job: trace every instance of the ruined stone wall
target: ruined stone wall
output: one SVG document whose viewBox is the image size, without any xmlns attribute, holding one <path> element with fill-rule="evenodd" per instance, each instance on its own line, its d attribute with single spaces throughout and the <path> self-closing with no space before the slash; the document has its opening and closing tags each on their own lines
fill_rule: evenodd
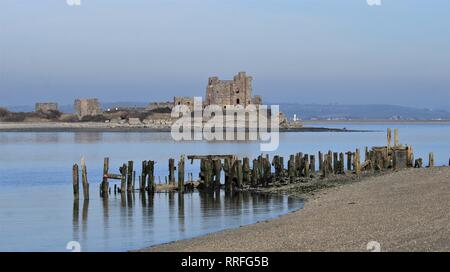
<svg viewBox="0 0 450 272">
<path fill-rule="evenodd" d="M 146 108 L 148 110 L 154 110 L 163 109 L 167 108 L 172 109 L 174 105 L 174 103 L 170 102 L 152 102 L 151 104 L 150 102 Z"/>
<path fill-rule="evenodd" d="M 36 112 L 49 113 L 53 111 L 58 111 L 58 104 L 56 103 L 51 102 L 47 103 L 36 103 L 35 106 L 35 110 Z"/>
<path fill-rule="evenodd" d="M 254 104 L 252 97 L 252 77 L 247 76 L 245 72 L 240 72 L 231 80 L 219 80 L 218 77 L 210 77 L 208 80 L 208 85 L 206 89 L 206 93 L 205 104 L 210 105 L 215 104 L 224 107 L 228 105 L 241 105 L 245 107 L 250 104 Z"/>
<path fill-rule="evenodd" d="M 183 97 L 177 96 L 173 98 L 175 99 L 174 100 L 173 105 L 175 106 L 180 105 L 184 105 L 188 106 L 191 110 L 193 110 L 194 100 L 192 97 Z"/>
<path fill-rule="evenodd" d="M 74 104 L 75 110 L 79 118 L 83 118 L 85 116 L 92 116 L 99 115 L 102 113 L 98 99 L 77 99 Z"/>
</svg>

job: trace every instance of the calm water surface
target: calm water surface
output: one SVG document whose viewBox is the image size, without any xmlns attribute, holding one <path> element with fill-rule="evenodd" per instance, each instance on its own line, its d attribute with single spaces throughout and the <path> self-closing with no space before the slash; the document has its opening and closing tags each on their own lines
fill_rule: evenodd
<svg viewBox="0 0 450 272">
<path fill-rule="evenodd" d="M 150 196 L 137 193 L 124 199 L 116 195 L 105 201 L 98 197 L 98 187 L 102 174 L 103 157 L 110 157 L 111 171 L 115 173 L 122 163 L 132 159 L 136 162 L 151 159 L 157 161 L 155 173 L 157 182 L 159 177 L 163 182 L 168 170 L 167 158 L 177 158 L 182 154 L 236 154 L 240 156 L 256 157 L 260 152 L 258 142 L 173 142 L 169 133 L 96 133 L 92 132 L 68 133 L 0 133 L 0 234 L 0 251 L 65 251 L 66 243 L 72 240 L 80 241 L 83 251 L 123 251 L 196 236 L 228 228 L 236 227 L 275 217 L 302 207 L 302 201 L 290 198 L 249 194 L 226 195 L 222 192 L 216 196 L 192 193 L 181 196 L 175 193 Z M 450 125 L 387 125 L 383 124 L 357 125 L 325 125 L 340 128 L 373 130 L 376 132 L 348 133 L 281 133 L 279 150 L 268 154 L 289 155 L 298 152 L 315 154 L 318 150 L 343 152 L 357 148 L 363 150 L 365 146 L 385 145 L 385 131 L 387 127 L 400 128 L 400 142 L 414 146 L 415 156 L 426 158 L 429 151 L 434 151 L 436 164 L 447 164 L 450 156 Z M 82 199 L 75 203 L 72 198 L 71 171 L 73 163 L 79 162 L 81 155 L 86 158 L 92 198 L 87 202 Z M 198 164 L 186 163 L 186 173 L 198 174 Z"/>
</svg>

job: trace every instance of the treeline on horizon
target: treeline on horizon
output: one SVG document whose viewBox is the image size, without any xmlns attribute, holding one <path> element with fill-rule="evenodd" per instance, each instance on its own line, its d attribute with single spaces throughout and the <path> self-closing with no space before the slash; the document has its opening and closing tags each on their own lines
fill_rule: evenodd
<svg viewBox="0 0 450 272">
<path fill-rule="evenodd" d="M 295 115 L 302 120 L 404 120 L 450 120 L 450 111 L 440 110 L 425 109 L 393 105 L 374 104 L 360 105 L 326 104 L 310 104 L 288 103 L 268 103 L 271 104 L 279 104 L 282 112 L 290 119 Z M 20 106 L 5 108 L 7 107 L 0 107 L 0 121 L 7 122 L 19 122 L 31 117 L 46 119 L 56 121 L 78 121 L 73 115 L 74 112 L 73 105 L 62 105 L 59 112 L 46 113 L 46 114 L 34 112 L 33 106 Z M 131 113 L 132 117 L 141 117 L 138 112 L 148 105 L 144 103 L 134 102 L 114 102 L 112 103 L 102 103 L 102 109 L 113 109 L 116 107 L 129 108 Z M 98 117 L 90 119 L 85 121 L 104 121 L 103 118 Z M 62 117 L 67 120 L 61 120 Z M 125 118 L 130 116 L 122 116 Z"/>
</svg>

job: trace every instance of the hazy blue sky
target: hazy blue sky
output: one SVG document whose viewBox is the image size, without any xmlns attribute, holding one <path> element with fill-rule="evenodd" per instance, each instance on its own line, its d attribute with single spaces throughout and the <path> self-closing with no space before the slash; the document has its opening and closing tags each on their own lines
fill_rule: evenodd
<svg viewBox="0 0 450 272">
<path fill-rule="evenodd" d="M 83 0 L 80 7 L 67 6 L 66 0 L 0 0 L 0 105 L 21 105 L 48 100 L 71 104 L 75 97 L 98 97 L 103 101 L 140 101 L 171 100 L 174 95 L 204 95 L 207 78 L 213 75 L 230 79 L 236 72 L 244 70 L 254 77 L 254 92 L 263 96 L 264 101 L 312 103 L 385 103 L 450 109 L 450 0 L 382 0 L 382 6 L 372 7 L 362 0 Z"/>
</svg>

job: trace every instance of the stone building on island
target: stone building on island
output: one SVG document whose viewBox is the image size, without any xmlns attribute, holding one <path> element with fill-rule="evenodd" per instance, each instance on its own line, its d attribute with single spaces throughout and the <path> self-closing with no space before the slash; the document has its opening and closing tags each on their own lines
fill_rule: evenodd
<svg viewBox="0 0 450 272">
<path fill-rule="evenodd" d="M 101 110 L 99 102 L 97 98 L 93 98 L 95 99 L 76 99 L 74 103 L 75 111 L 78 116 L 80 119 L 86 116 L 94 116 L 102 114 L 102 110 Z"/>
<path fill-rule="evenodd" d="M 210 105 L 218 105 L 224 109 L 230 105 L 240 105 L 244 107 L 251 105 L 259 105 L 263 102 L 260 96 L 253 96 L 252 81 L 252 76 L 247 76 L 246 72 L 240 72 L 231 80 L 221 80 L 215 76 L 209 78 L 207 83 L 206 92 L 203 103 L 203 107 Z M 174 106 L 181 105 L 187 105 L 192 111 L 194 102 L 193 97 L 174 97 Z"/>
<path fill-rule="evenodd" d="M 46 114 L 54 112 L 58 112 L 58 104 L 53 102 L 47 102 L 43 103 L 36 103 L 35 106 L 35 112 L 38 112 Z"/>
<path fill-rule="evenodd" d="M 233 80 L 221 80 L 217 77 L 210 77 L 208 80 L 208 84 L 206 88 L 205 105 L 219 105 L 225 109 L 227 105 L 241 105 L 245 107 L 248 105 L 254 104 L 258 105 L 261 104 L 261 97 L 257 96 L 253 97 L 252 90 L 252 77 L 246 75 L 246 72 L 240 72 L 234 76 Z"/>
</svg>

